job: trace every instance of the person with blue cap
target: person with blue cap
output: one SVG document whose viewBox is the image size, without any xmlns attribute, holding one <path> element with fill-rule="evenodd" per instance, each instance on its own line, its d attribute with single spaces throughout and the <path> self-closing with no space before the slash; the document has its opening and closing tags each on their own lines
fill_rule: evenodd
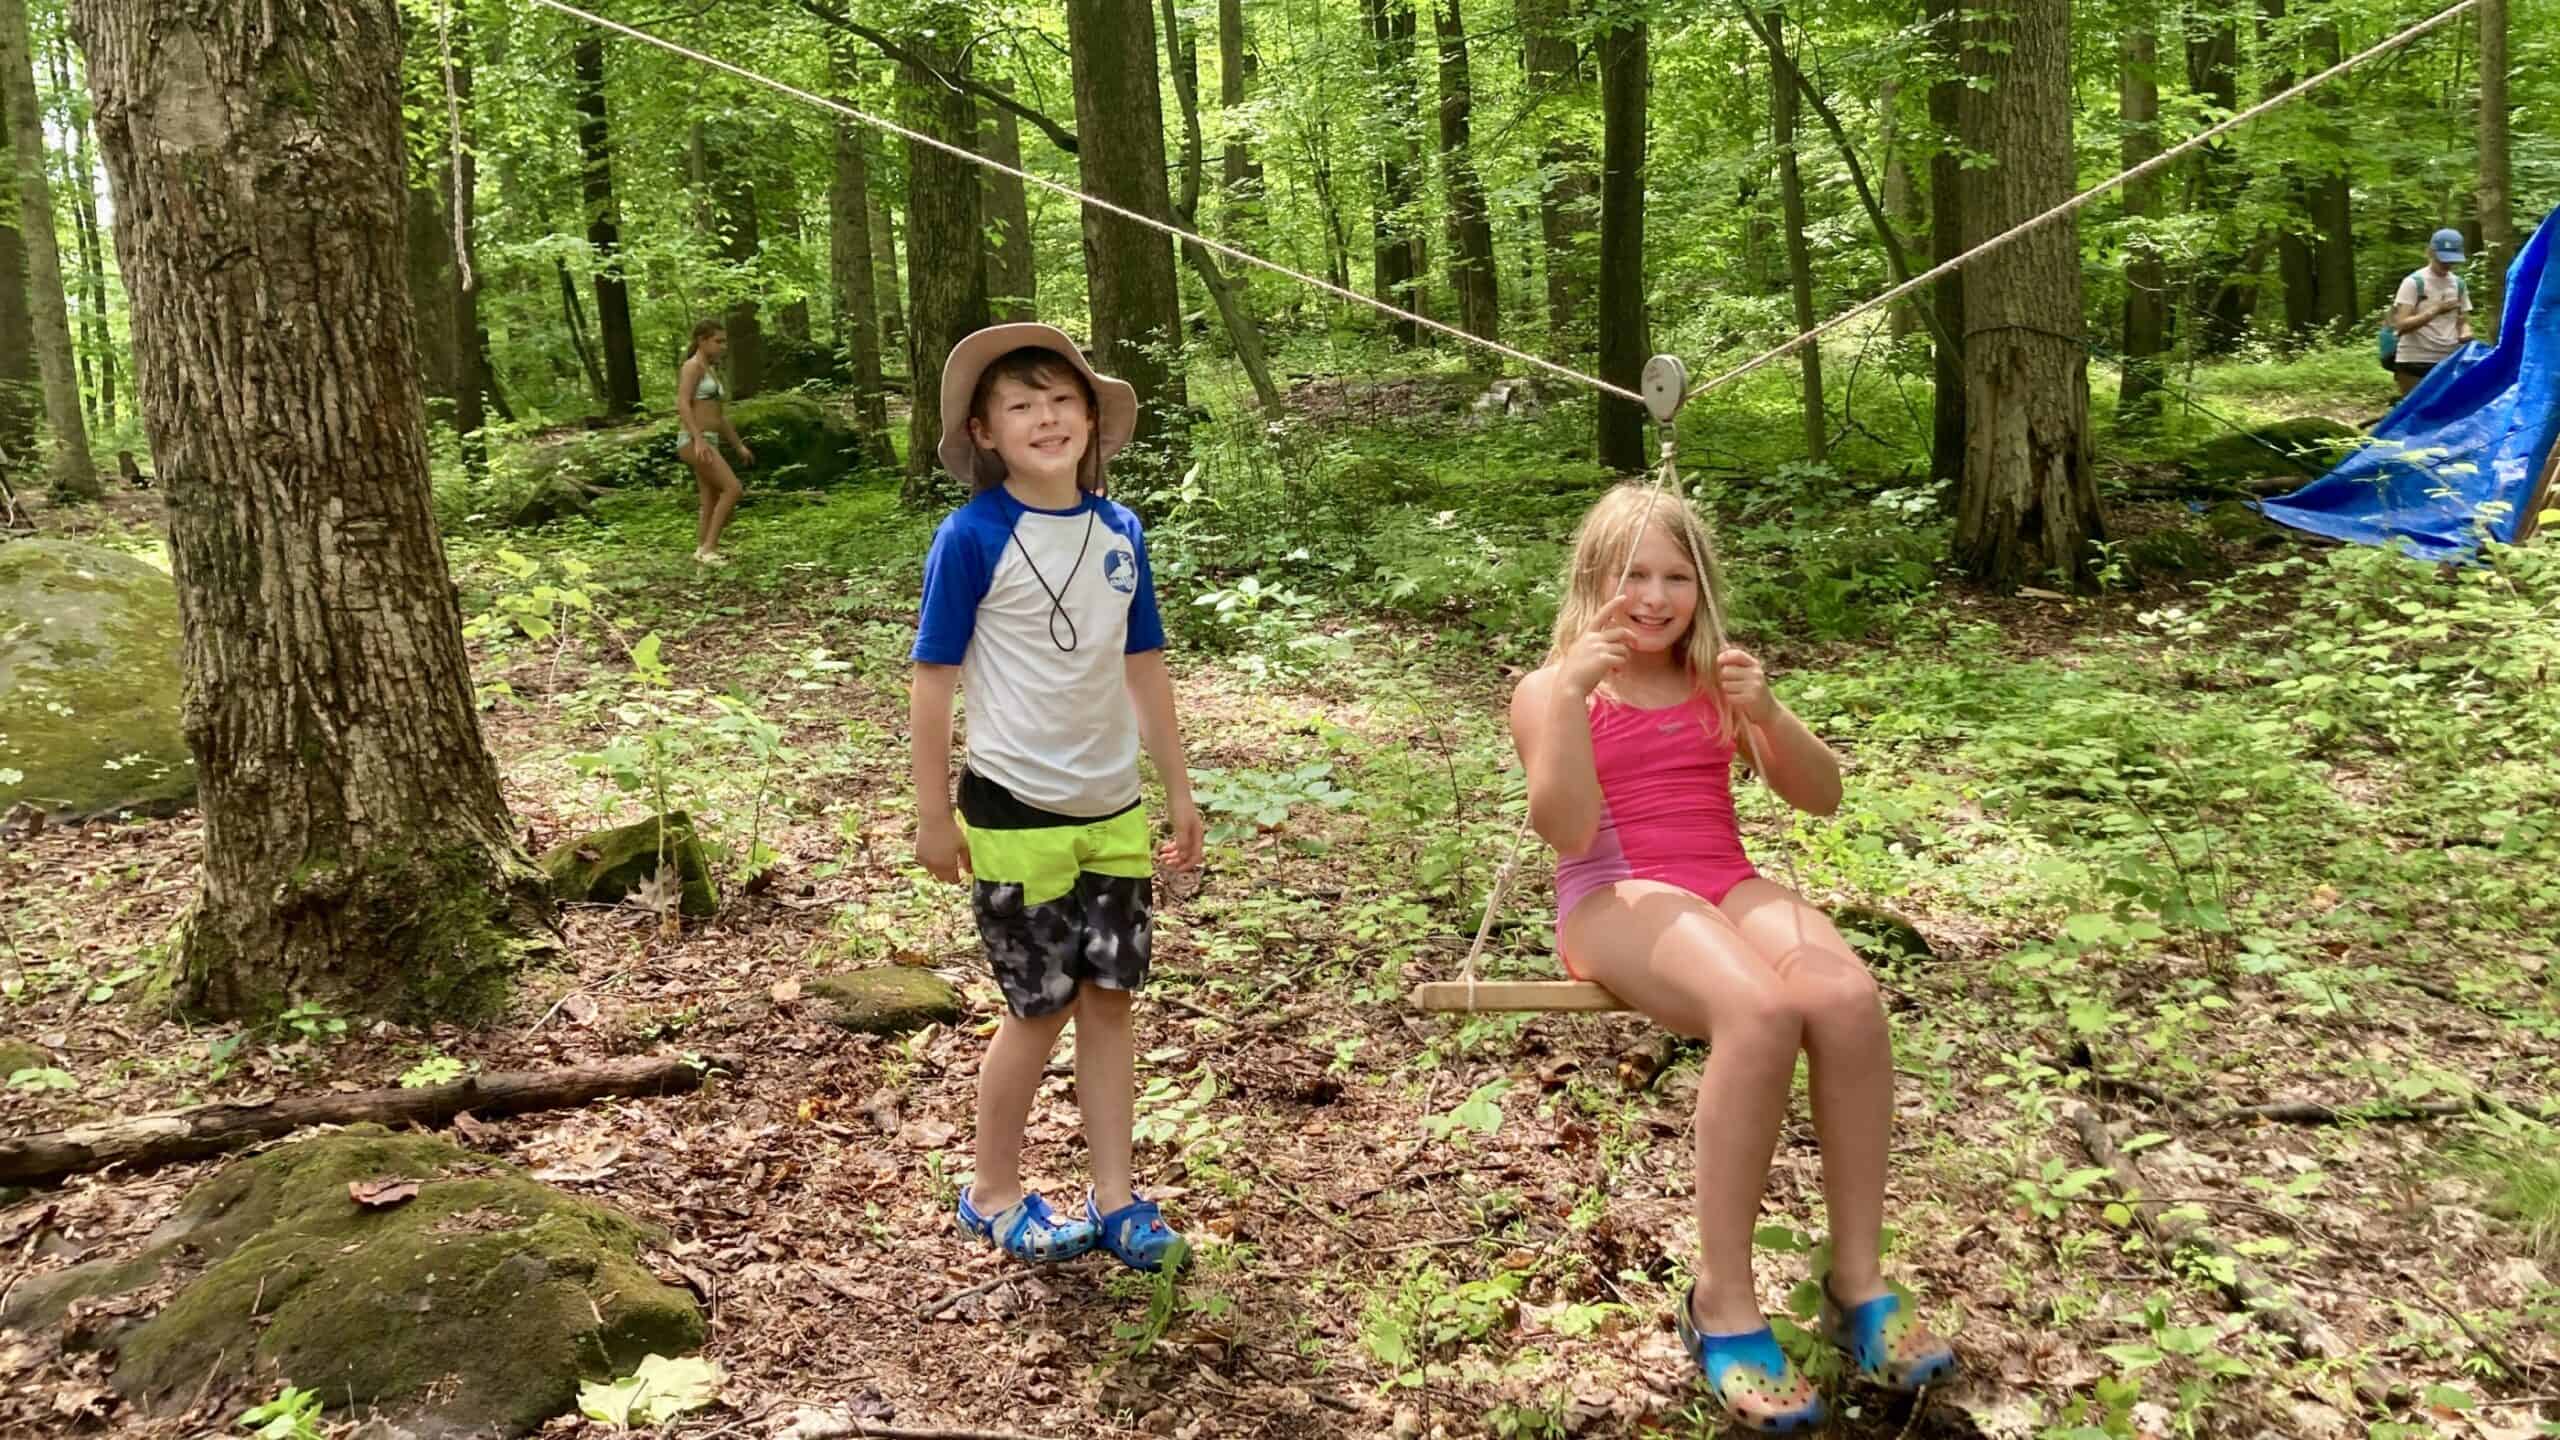
<svg viewBox="0 0 2560 1440">
<path fill-rule="evenodd" d="M 2435 231 L 2429 243 L 2429 264 L 2406 277 L 2398 288 L 2389 324 L 2398 337 L 2389 362 L 2403 396 L 2413 389 L 2432 369 L 2464 346 L 2472 338 L 2468 315 L 2473 306 L 2460 276 L 2452 269 L 2465 261 L 2464 239 L 2459 230 L 2448 228 Z"/>
</svg>

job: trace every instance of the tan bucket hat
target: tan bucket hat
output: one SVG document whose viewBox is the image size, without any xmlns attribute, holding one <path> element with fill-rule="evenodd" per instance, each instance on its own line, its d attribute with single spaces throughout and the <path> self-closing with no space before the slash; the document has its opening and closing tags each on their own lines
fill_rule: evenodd
<svg viewBox="0 0 2560 1440">
<path fill-rule="evenodd" d="M 1094 390 L 1098 411 L 1090 452 L 1095 472 L 1132 439 L 1138 407 L 1134 390 L 1128 383 L 1097 374 L 1074 341 L 1052 325 L 1027 322 L 997 325 L 975 331 L 955 345 L 944 366 L 940 396 L 941 435 L 936 454 L 951 474 L 975 490 L 1002 482 L 1003 461 L 976 446 L 968 426 L 972 398 L 985 368 L 1001 357 L 1022 347 L 1037 347 L 1055 352 L 1078 370 Z"/>
</svg>

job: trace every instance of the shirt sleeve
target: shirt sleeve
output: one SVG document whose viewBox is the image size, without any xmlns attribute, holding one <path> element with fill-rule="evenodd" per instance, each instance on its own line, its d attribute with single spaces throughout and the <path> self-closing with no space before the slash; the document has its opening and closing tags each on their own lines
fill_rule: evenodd
<svg viewBox="0 0 2560 1440">
<path fill-rule="evenodd" d="M 1131 600 L 1125 649 L 1129 655 L 1164 649 L 1165 638 L 1157 603 L 1151 565 L 1141 525 L 1133 512 L 1128 513 L 1127 529 L 1135 554 L 1137 584 Z"/>
<path fill-rule="evenodd" d="M 992 582 L 987 551 L 975 529 L 956 514 L 942 524 L 926 559 L 918 633 L 910 658 L 925 664 L 957 665 L 963 662 L 973 635 L 977 611 Z"/>
</svg>

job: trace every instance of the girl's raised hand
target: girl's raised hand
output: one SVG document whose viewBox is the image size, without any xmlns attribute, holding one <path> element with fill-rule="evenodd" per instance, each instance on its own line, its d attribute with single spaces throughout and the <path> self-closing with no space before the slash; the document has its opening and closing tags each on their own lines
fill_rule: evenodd
<svg viewBox="0 0 2560 1440">
<path fill-rule="evenodd" d="M 1625 594 L 1613 597 L 1596 616 L 1582 637 L 1575 642 L 1558 666 L 1559 680 L 1577 695 L 1589 696 L 1629 658 L 1632 637 L 1621 623 L 1631 602 Z"/>
<path fill-rule="evenodd" d="M 1764 669 L 1755 656 L 1740 647 L 1728 647 L 1718 655 L 1717 672 L 1723 699 L 1746 719 L 1754 723 L 1764 723 L 1774 717 L 1778 702 L 1769 687 Z"/>
</svg>

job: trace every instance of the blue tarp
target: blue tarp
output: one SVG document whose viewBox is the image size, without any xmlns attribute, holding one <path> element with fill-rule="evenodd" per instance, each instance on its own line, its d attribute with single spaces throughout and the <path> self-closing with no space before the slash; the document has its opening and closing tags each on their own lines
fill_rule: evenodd
<svg viewBox="0 0 2560 1440">
<path fill-rule="evenodd" d="M 2488 349 L 2474 341 L 2436 368 L 2371 431 L 2371 440 L 2314 483 L 2261 507 L 2269 518 L 2313 533 L 2366 544 L 2397 544 L 2423 559 L 2455 559 L 2471 554 L 2482 534 L 2509 543 L 2517 537 L 2560 432 L 2560 255 L 2560 210 L 2553 211 L 2510 264 L 2498 345 Z"/>
</svg>

